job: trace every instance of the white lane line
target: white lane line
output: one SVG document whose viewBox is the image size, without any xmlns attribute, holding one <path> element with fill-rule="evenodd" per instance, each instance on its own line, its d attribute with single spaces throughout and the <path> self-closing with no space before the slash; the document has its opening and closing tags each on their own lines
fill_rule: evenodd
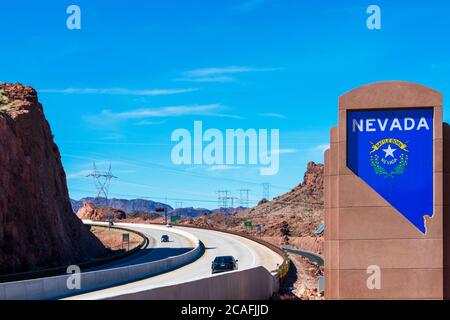
<svg viewBox="0 0 450 320">
<path fill-rule="evenodd" d="M 189 267 L 193 264 L 191 263 L 174 270 L 147 278 L 116 286 L 112 287 L 89 292 L 73 296 L 68 297 L 61 300 L 68 300 L 89 299 L 89 296 L 93 296 L 94 299 L 103 299 L 125 294 L 132 293 L 159 287 L 158 285 L 148 284 L 148 288 L 136 291 L 132 290 L 138 288 L 140 284 L 144 284 L 150 280 L 153 281 L 166 276 L 172 273 L 176 273 L 185 268 Z M 202 259 L 206 258 L 206 249 L 201 257 L 193 263 L 195 263 Z M 170 283 L 166 285 L 173 285 L 177 283 Z M 164 284 L 160 287 L 166 286 Z M 114 293 L 116 294 L 109 294 Z M 94 297 L 97 296 L 97 298 Z"/>
</svg>

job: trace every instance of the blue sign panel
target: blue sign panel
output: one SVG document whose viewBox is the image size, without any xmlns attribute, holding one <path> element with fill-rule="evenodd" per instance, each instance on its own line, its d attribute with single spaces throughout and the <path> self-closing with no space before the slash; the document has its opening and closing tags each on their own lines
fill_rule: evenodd
<svg viewBox="0 0 450 320">
<path fill-rule="evenodd" d="M 348 111 L 347 116 L 347 166 L 359 177 L 379 194 L 401 214 L 419 229 L 422 233 L 426 233 L 424 217 L 433 215 L 433 109 L 406 109 L 371 111 Z"/>
</svg>

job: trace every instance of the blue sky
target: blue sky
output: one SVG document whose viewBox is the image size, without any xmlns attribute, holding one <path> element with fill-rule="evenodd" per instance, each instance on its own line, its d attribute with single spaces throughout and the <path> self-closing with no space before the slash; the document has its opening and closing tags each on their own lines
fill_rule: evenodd
<svg viewBox="0 0 450 320">
<path fill-rule="evenodd" d="M 252 205 L 262 197 L 262 182 L 272 183 L 271 196 L 282 194 L 301 182 L 308 160 L 323 162 L 323 150 L 329 142 L 329 128 L 337 123 L 337 100 L 339 95 L 359 85 L 384 80 L 404 80 L 418 82 L 441 91 L 446 96 L 450 90 L 450 18 L 450 5 L 442 1 L 324 1 L 318 2 L 293 0 L 183 0 L 101 1 L 73 0 L 72 1 L 5 2 L 0 13 L 3 46 L 0 52 L 0 81 L 22 83 L 36 87 L 61 152 L 71 196 L 76 199 L 95 194 L 93 182 L 85 177 L 95 160 L 99 169 L 106 169 L 110 161 L 117 179 L 111 184 L 110 196 L 124 198 L 145 197 L 157 200 L 168 198 L 168 203 L 174 206 L 182 200 L 184 206 L 216 208 L 216 190 L 225 189 L 237 197 L 239 189 L 250 189 Z M 170 157 L 174 143 L 170 141 L 171 132 L 178 128 L 192 129 L 194 120 L 202 120 L 205 128 L 230 129 L 280 129 L 280 172 L 274 176 L 261 176 L 256 166 L 174 166 Z M 66 29 L 66 9 L 71 3 L 81 7 L 82 30 Z M 371 4 L 378 4 L 382 11 L 382 30 L 368 30 L 366 9 Z"/>
</svg>

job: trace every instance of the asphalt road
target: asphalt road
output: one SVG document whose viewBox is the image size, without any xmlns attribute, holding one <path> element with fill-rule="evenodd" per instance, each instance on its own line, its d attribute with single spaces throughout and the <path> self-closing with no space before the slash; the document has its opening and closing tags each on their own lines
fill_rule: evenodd
<svg viewBox="0 0 450 320">
<path fill-rule="evenodd" d="M 208 277 L 216 275 L 211 275 L 211 263 L 215 256 L 232 255 L 238 260 L 238 266 L 239 270 L 247 269 L 258 266 L 262 266 L 271 271 L 276 269 L 278 264 L 283 263 L 283 258 L 271 250 L 262 245 L 242 237 L 215 231 L 196 229 L 192 228 L 176 227 L 176 228 L 193 234 L 203 242 L 206 248 L 204 255 L 194 262 L 176 270 L 142 280 L 110 288 L 88 293 L 68 298 L 71 299 L 94 300 L 108 298 L 129 293 L 142 291 L 158 287 L 166 286 Z M 127 225 L 127 228 L 135 228 L 131 225 Z"/>
<path fill-rule="evenodd" d="M 134 226 L 130 229 L 143 233 L 149 240 L 149 244 L 146 249 L 142 249 L 137 253 L 129 257 L 111 263 L 87 270 L 85 272 L 89 271 L 102 270 L 138 264 L 160 260 L 173 256 L 179 255 L 194 249 L 194 244 L 188 238 L 176 233 L 170 232 L 170 227 L 165 230 L 161 230 Z M 169 242 L 161 243 L 161 237 L 164 234 L 169 236 Z"/>
</svg>

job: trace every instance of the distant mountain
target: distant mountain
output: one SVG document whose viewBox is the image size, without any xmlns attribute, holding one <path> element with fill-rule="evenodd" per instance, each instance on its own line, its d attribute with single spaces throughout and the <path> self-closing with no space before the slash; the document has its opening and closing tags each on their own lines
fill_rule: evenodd
<svg viewBox="0 0 450 320">
<path fill-rule="evenodd" d="M 218 214 L 227 215 L 231 215 L 233 214 L 247 209 L 242 207 L 232 208 L 220 208 L 211 210 L 203 208 L 197 208 L 189 207 L 187 208 L 182 208 L 174 209 L 173 211 L 169 212 L 171 215 L 179 215 L 180 217 L 187 218 L 193 218 L 205 215 Z"/>
<path fill-rule="evenodd" d="M 211 211 L 207 209 L 202 208 L 198 208 L 188 207 L 186 208 L 178 208 L 170 212 L 170 215 L 177 215 L 184 218 L 190 217 L 195 218 L 193 217 L 197 217 L 207 214 L 205 215 L 210 215 Z"/>
<path fill-rule="evenodd" d="M 111 208 L 124 211 L 125 213 L 130 214 L 140 212 L 154 212 L 156 208 L 165 208 L 169 212 L 174 209 L 170 206 L 159 202 L 151 201 L 153 200 L 135 199 L 130 200 L 124 199 L 119 199 L 113 198 L 111 199 L 86 197 L 79 200 L 75 200 L 71 199 L 71 203 L 73 211 L 76 212 L 86 203 L 91 203 L 98 207 Z"/>
<path fill-rule="evenodd" d="M 234 213 L 238 213 L 240 212 L 249 209 L 241 206 L 240 207 L 230 208 L 221 208 L 215 209 L 210 212 L 213 214 L 231 215 L 233 215 Z"/>
<path fill-rule="evenodd" d="M 79 209 L 83 207 L 85 203 L 93 203 L 96 207 L 111 208 L 124 211 L 128 216 L 137 213 L 141 213 L 141 214 L 154 212 L 156 208 L 164 207 L 170 215 L 178 215 L 183 218 L 193 218 L 205 215 L 218 214 L 229 215 L 246 210 L 247 209 L 242 207 L 232 208 L 220 208 L 211 210 L 203 208 L 196 208 L 190 207 L 173 209 L 171 206 L 161 203 L 149 200 L 137 199 L 128 200 L 124 199 L 116 199 L 94 198 L 89 197 L 78 200 L 79 201 L 71 199 L 72 208 L 74 212 L 78 212 Z"/>
</svg>

